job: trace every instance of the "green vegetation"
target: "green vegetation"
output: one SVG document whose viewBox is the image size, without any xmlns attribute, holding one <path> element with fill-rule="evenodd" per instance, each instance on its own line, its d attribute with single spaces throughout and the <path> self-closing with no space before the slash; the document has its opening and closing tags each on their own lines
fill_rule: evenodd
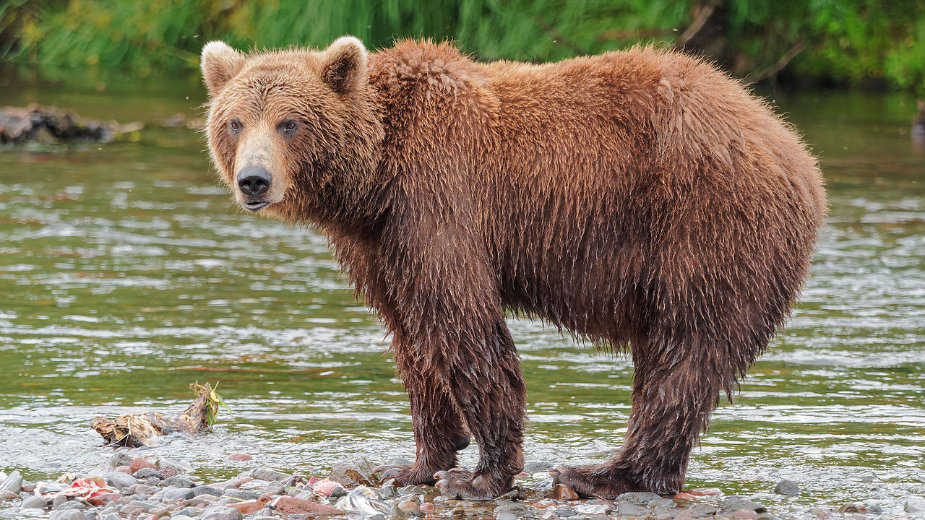
<svg viewBox="0 0 925 520">
<path fill-rule="evenodd" d="M 768 79 L 783 83 L 883 86 L 925 92 L 925 0 L 528 0 L 448 0 L 437 2 L 398 0 L 269 0 L 261 2 L 234 0 L 0 0 L 0 58 L 40 67 L 128 67 L 141 76 L 157 70 L 195 68 L 202 42 L 220 38 L 239 48 L 303 45 L 323 46 L 342 34 L 354 34 L 372 47 L 385 46 L 398 37 L 452 38 L 462 48 L 484 59 L 552 60 L 630 46 L 638 42 L 657 43 L 708 55 L 736 75 L 754 81 Z"/>
</svg>

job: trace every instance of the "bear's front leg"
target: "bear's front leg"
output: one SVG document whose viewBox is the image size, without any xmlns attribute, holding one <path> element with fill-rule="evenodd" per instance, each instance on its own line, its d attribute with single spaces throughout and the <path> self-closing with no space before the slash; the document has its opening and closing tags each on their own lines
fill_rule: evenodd
<svg viewBox="0 0 925 520">
<path fill-rule="evenodd" d="M 473 472 L 455 469 L 438 473 L 437 487 L 447 497 L 471 500 L 487 500 L 502 495 L 513 487 L 514 476 L 522 471 L 524 463 L 522 454 L 523 424 L 525 413 L 525 389 L 515 348 L 502 315 L 498 315 L 492 331 L 476 340 L 478 334 L 460 344 L 460 353 L 449 367 L 450 392 L 480 448 L 480 459 Z"/>
<path fill-rule="evenodd" d="M 455 467 L 457 461 L 456 452 L 469 446 L 470 437 L 453 402 L 442 381 L 433 377 L 431 372 L 424 370 L 412 354 L 413 348 L 397 333 L 392 346 L 399 374 L 402 378 L 410 401 L 416 450 L 415 462 L 409 465 L 391 466 L 381 466 L 375 469 L 381 473 L 381 480 L 392 478 L 401 485 L 427 484 L 432 485 L 436 483 L 435 474 Z"/>
<path fill-rule="evenodd" d="M 465 223 L 467 214 L 460 210 L 452 214 L 456 219 L 435 222 L 432 214 L 396 219 L 396 227 L 386 233 L 382 242 L 400 244 L 396 249 L 386 252 L 384 283 L 391 301 L 395 302 L 389 323 L 393 331 L 406 339 L 397 345 L 396 359 L 409 391 L 419 451 L 416 471 L 430 469 L 456 459 L 454 446 L 463 425 L 479 444 L 480 460 L 473 472 L 439 472 L 437 485 L 446 496 L 468 499 L 491 499 L 511 490 L 514 476 L 523 469 L 522 441 L 525 410 L 525 388 L 515 347 L 506 324 L 493 270 L 483 243 Z M 449 411 L 453 408 L 462 420 L 459 424 Z"/>
</svg>

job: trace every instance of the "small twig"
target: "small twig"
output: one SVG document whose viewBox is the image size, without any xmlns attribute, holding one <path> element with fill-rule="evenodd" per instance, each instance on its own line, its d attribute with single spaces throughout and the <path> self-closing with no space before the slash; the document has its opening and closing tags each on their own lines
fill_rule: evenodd
<svg viewBox="0 0 925 520">
<path fill-rule="evenodd" d="M 711 2 L 701 7 L 695 18 L 691 24 L 676 40 L 675 47 L 680 49 L 684 47 L 703 27 L 719 5 L 721 4 L 721 0 L 712 0 Z"/>
<path fill-rule="evenodd" d="M 535 17 L 535 22 L 541 29 L 552 37 L 555 42 L 560 43 L 570 49 L 577 55 L 585 55 L 588 53 L 567 39 L 553 27 L 546 23 L 540 16 Z"/>
<path fill-rule="evenodd" d="M 749 83 L 756 83 L 764 80 L 776 74 L 788 65 L 798 54 L 804 50 L 806 46 L 804 40 L 799 40 L 796 44 L 777 60 L 774 64 L 763 71 L 755 77 L 750 76 L 745 80 Z"/>
</svg>

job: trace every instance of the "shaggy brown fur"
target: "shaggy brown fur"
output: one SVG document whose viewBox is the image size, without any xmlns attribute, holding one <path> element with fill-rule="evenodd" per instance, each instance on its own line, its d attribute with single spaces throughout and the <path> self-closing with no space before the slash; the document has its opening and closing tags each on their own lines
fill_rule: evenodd
<svg viewBox="0 0 925 520">
<path fill-rule="evenodd" d="M 207 135 L 214 162 L 244 207 L 287 221 L 315 223 L 327 234 L 345 270 L 394 336 L 392 349 L 410 399 L 417 452 L 415 464 L 389 471 L 401 484 L 433 482 L 435 472 L 444 494 L 468 498 L 489 498 L 506 492 L 521 469 L 525 390 L 517 354 L 505 321 L 505 310 L 540 317 L 598 345 L 631 350 L 635 368 L 632 412 L 621 452 L 601 465 L 557 469 L 558 479 L 582 493 L 612 497 L 630 489 L 672 494 L 681 490 L 690 453 L 723 391 L 729 394 L 787 316 L 805 275 L 826 204 L 818 165 L 794 132 L 762 103 L 712 66 L 686 56 L 645 48 L 537 65 L 510 62 L 476 63 L 447 44 L 407 41 L 370 55 L 355 38 L 344 37 L 324 51 L 296 50 L 241 55 L 219 41 L 204 47 L 202 67 L 211 98 Z M 473 472 L 455 470 L 456 451 L 467 444 L 469 433 L 479 442 L 480 460 Z M 271 183 L 266 193 L 244 194 L 239 173 L 258 170 Z"/>
</svg>

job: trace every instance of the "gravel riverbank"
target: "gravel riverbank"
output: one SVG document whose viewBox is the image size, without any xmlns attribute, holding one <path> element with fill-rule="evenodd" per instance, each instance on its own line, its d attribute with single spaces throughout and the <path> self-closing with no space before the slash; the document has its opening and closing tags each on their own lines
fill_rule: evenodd
<svg viewBox="0 0 925 520">
<path fill-rule="evenodd" d="M 257 465 L 227 481 L 205 483 L 193 475 L 194 468 L 162 458 L 145 459 L 119 451 L 97 469 L 80 476 L 66 475 L 56 481 L 26 482 L 16 470 L 0 479 L 0 518 L 49 518 L 53 520 L 275 520 L 306 520 L 314 518 L 342 518 L 372 520 L 425 518 L 572 519 L 642 518 L 660 520 L 724 519 L 737 520 L 764 520 L 796 518 L 873 518 L 884 515 L 880 507 L 851 504 L 837 510 L 794 505 L 789 511 L 768 511 L 764 506 L 745 497 L 725 496 L 717 489 L 694 489 L 670 498 L 650 493 L 625 493 L 613 501 L 595 498 L 580 500 L 573 490 L 561 485 L 554 486 L 543 464 L 531 464 L 518 480 L 518 489 L 496 500 L 481 502 L 449 500 L 430 486 L 396 486 L 390 481 L 380 482 L 370 462 L 359 457 L 336 464 L 326 477 L 295 475 Z M 912 496 L 904 506 L 905 518 L 925 518 L 925 500 Z M 774 492 L 784 495 L 800 494 L 793 482 L 783 481 Z M 230 460 L 249 461 L 249 455 L 235 454 Z"/>
</svg>

